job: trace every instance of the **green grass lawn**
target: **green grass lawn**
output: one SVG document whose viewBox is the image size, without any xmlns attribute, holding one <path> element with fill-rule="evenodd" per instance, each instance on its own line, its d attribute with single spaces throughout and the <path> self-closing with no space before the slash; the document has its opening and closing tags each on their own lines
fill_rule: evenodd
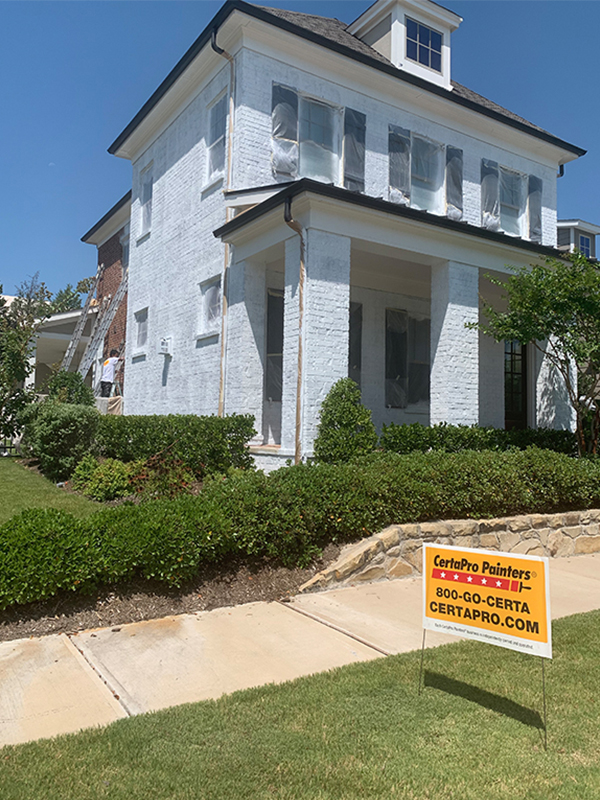
<svg viewBox="0 0 600 800">
<path fill-rule="evenodd" d="M 10 457 L 0 458 L 0 525 L 24 509 L 41 507 L 61 509 L 82 517 L 98 509 L 99 505 L 83 497 L 66 492 L 57 488 L 53 483 L 25 468 Z"/>
<path fill-rule="evenodd" d="M 234 800 L 272 798 L 283 800 L 376 798 L 522 800 L 598 800 L 600 790 L 600 611 L 561 620 L 554 624 L 554 660 L 547 663 L 549 750 L 543 748 L 541 676 L 541 660 L 476 642 L 461 642 L 425 652 L 426 688 L 417 696 L 418 652 L 351 666 L 287 684 L 240 692 L 215 702 L 199 703 L 121 721 L 106 728 L 0 750 L 0 795 L 3 800 L 122 800 Z"/>
</svg>

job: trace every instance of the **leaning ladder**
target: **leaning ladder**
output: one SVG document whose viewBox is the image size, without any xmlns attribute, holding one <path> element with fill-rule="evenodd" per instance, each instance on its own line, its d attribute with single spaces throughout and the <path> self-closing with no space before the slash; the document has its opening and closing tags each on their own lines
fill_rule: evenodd
<svg viewBox="0 0 600 800">
<path fill-rule="evenodd" d="M 82 336 L 87 320 L 89 309 L 100 278 L 104 268 L 104 264 L 99 264 L 96 275 L 93 281 L 79 318 L 76 325 L 73 335 L 68 345 L 60 367 L 61 370 L 69 371 L 73 358 Z"/>
<path fill-rule="evenodd" d="M 128 279 L 128 270 L 126 270 L 123 276 L 118 288 L 102 318 L 98 322 L 88 343 L 79 365 L 78 372 L 85 378 L 96 357 L 96 353 L 101 343 L 104 339 L 116 314 L 117 310 L 127 291 Z"/>
</svg>

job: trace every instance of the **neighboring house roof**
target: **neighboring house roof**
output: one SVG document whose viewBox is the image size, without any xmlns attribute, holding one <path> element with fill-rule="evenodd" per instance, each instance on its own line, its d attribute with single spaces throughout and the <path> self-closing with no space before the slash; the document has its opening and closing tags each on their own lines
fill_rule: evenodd
<svg viewBox="0 0 600 800">
<path fill-rule="evenodd" d="M 348 25 L 336 19 L 280 9 L 263 7 L 250 4 L 242 0 L 228 0 L 223 6 L 134 118 L 107 150 L 114 155 L 208 43 L 211 37 L 235 10 L 280 28 L 384 72 L 439 96 L 504 123 L 574 154 L 579 157 L 585 154 L 586 150 L 562 140 L 530 122 L 457 83 L 453 82 L 453 92 L 396 67 L 375 49 L 348 32 Z"/>
<path fill-rule="evenodd" d="M 96 235 L 105 224 L 111 220 L 118 212 L 131 202 L 132 196 L 132 190 L 129 190 L 92 228 L 80 239 L 85 243 L 98 244 L 94 240 Z"/>
<path fill-rule="evenodd" d="M 369 209 L 384 212 L 411 220 L 507 245 L 538 254 L 556 257 L 559 252 L 554 248 L 475 226 L 463 221 L 456 221 L 424 211 L 366 195 L 329 184 L 325 184 L 308 178 L 302 178 L 278 192 L 266 200 L 235 217 L 224 225 L 213 231 L 213 235 L 218 238 L 227 236 L 301 193 L 308 192 Z"/>
<path fill-rule="evenodd" d="M 578 219 L 574 219 L 570 220 L 557 220 L 557 228 L 577 228 L 596 235 L 600 234 L 600 226 L 595 224 Z"/>
</svg>

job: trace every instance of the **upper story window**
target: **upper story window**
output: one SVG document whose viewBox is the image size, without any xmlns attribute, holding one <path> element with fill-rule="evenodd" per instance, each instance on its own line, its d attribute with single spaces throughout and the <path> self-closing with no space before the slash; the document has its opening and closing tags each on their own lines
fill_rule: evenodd
<svg viewBox="0 0 600 800">
<path fill-rule="evenodd" d="M 439 214 L 444 214 L 459 221 L 462 217 L 463 201 L 462 190 L 463 168 L 463 155 L 462 150 L 427 139 L 397 126 L 389 126 L 389 175 L 390 199 L 395 202 Z"/>
<path fill-rule="evenodd" d="M 136 326 L 136 348 L 143 348 L 147 345 L 148 335 L 148 307 L 147 307 L 135 313 L 134 317 Z"/>
<path fill-rule="evenodd" d="M 324 182 L 344 186 L 355 191 L 364 191 L 364 177 L 366 118 L 364 114 L 347 108 L 343 108 L 303 94 L 289 87 L 274 83 L 272 97 L 272 169 L 276 179 L 288 181 L 301 176 Z"/>
<path fill-rule="evenodd" d="M 532 241 L 541 242 L 542 180 L 534 176 L 529 176 L 500 165 L 490 160 L 482 159 L 481 170 L 481 196 L 482 226 L 490 230 L 501 231 L 507 234 L 520 237 L 529 237 Z"/>
<path fill-rule="evenodd" d="M 223 94 L 208 110 L 209 118 L 209 130 L 207 142 L 208 152 L 208 159 L 207 178 L 209 182 L 217 178 L 224 173 L 225 165 L 226 135 L 227 123 L 227 95 Z"/>
<path fill-rule="evenodd" d="M 140 198 L 141 213 L 140 236 L 143 236 L 150 231 L 151 227 L 152 215 L 153 181 L 152 166 L 145 169 L 141 174 L 141 200 Z"/>
<path fill-rule="evenodd" d="M 579 252 L 587 258 L 591 258 L 591 238 L 580 234 L 579 239 Z"/>
<path fill-rule="evenodd" d="M 442 44 L 443 38 L 441 33 L 407 17 L 406 20 L 406 57 L 411 60 L 441 73 L 441 62 Z"/>
</svg>

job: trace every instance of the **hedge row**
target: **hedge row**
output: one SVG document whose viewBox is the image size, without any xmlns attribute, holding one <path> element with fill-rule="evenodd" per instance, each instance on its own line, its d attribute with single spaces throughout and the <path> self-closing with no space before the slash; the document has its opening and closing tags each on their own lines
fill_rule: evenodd
<svg viewBox="0 0 600 800">
<path fill-rule="evenodd" d="M 384 451 L 397 453 L 424 452 L 435 450 L 450 452 L 458 452 L 464 450 L 485 450 L 504 451 L 514 448 L 523 450 L 531 446 L 572 455 L 577 454 L 577 444 L 575 434 L 567 430 L 537 429 L 516 429 L 508 430 L 477 426 L 453 425 L 442 423 L 430 427 L 418 423 L 399 425 L 393 423 L 389 425 L 384 425 L 379 444 Z"/>
<path fill-rule="evenodd" d="M 600 464 L 533 448 L 505 453 L 477 452 L 411 454 L 375 454 L 345 465 L 303 465 L 280 470 L 266 477 L 262 472 L 232 471 L 225 477 L 207 478 L 202 494 L 106 509 L 81 521 L 64 512 L 49 510 L 27 510 L 0 527 L 0 608 L 47 598 L 61 590 L 83 590 L 140 576 L 177 587 L 194 576 L 201 564 L 223 561 L 232 556 L 266 556 L 289 566 L 307 564 L 326 543 L 357 540 L 389 524 L 430 519 L 471 518 L 600 507 Z"/>
<path fill-rule="evenodd" d="M 184 415 L 117 416 L 113 415 L 101 416 L 94 407 L 49 401 L 32 407 L 25 417 L 24 445 L 33 456 L 39 459 L 42 473 L 55 480 L 64 480 L 71 476 L 78 462 L 89 452 L 126 462 L 148 459 L 155 454 L 166 451 L 201 479 L 207 474 L 224 472 L 231 467 L 249 468 L 253 463 L 246 445 L 255 433 L 253 416 L 233 415 L 225 417 Z"/>
</svg>

